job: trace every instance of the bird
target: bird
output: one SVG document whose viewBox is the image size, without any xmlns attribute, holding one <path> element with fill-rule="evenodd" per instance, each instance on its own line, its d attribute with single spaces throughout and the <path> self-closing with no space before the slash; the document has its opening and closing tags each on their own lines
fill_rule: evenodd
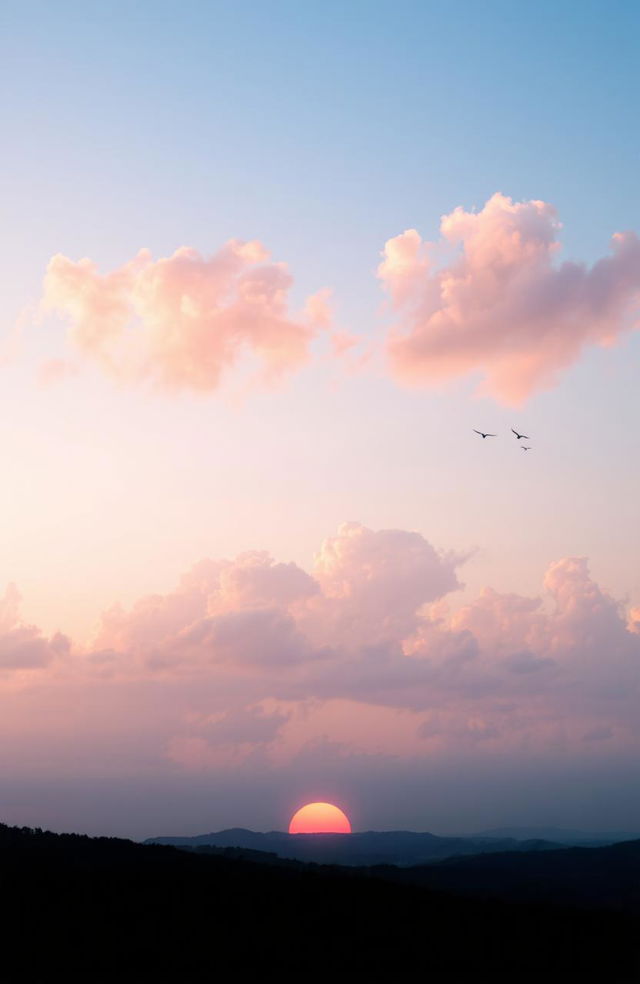
<svg viewBox="0 0 640 984">
<path fill-rule="evenodd" d="M 511 428 L 512 431 L 518 440 L 523 439 L 529 439 L 527 435 L 519 434 L 515 429 Z"/>
<path fill-rule="evenodd" d="M 487 437 L 491 437 L 498 436 L 495 434 L 485 433 L 475 429 L 473 429 L 475 433 L 479 434 L 484 440 Z"/>
<path fill-rule="evenodd" d="M 521 450 L 526 451 L 531 450 L 531 446 L 520 446 L 521 448 Z"/>
</svg>

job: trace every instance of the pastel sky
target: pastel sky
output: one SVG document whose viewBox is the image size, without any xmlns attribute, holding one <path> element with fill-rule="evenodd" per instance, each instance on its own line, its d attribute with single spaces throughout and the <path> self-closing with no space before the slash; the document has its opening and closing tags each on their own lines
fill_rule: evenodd
<svg viewBox="0 0 640 984">
<path fill-rule="evenodd" d="M 7 2 L 2 17 L 3 154 L 0 331 L 2 478 L 0 485 L 0 821 L 135 836 L 196 833 L 232 825 L 281 830 L 305 801 L 334 801 L 356 829 L 408 828 L 460 833 L 517 823 L 640 830 L 640 527 L 639 516 L 640 137 L 637 124 L 639 9 L 635 2 L 323 2 Z"/>
</svg>

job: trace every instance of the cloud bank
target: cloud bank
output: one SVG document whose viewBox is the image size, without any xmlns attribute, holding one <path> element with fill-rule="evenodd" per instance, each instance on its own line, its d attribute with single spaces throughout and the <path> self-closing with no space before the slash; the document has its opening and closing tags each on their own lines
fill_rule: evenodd
<svg viewBox="0 0 640 984">
<path fill-rule="evenodd" d="M 257 551 L 229 560 L 199 562 L 185 574 L 173 592 L 143 598 L 128 611 L 116 606 L 103 614 L 91 647 L 72 653 L 65 636 L 45 640 L 35 628 L 19 626 L 15 592 L 8 592 L 1 610 L 0 659 L 5 681 L 25 667 L 32 670 L 20 689 L 34 691 L 49 723 L 49 752 L 64 709 L 65 720 L 99 700 L 101 711 L 83 722 L 93 752 L 102 728 L 135 758 L 143 753 L 187 768 L 222 768 L 256 752 L 289 762 L 309 741 L 338 738 L 354 752 L 446 757 L 484 748 L 498 756 L 516 748 L 545 756 L 562 751 L 580 756 L 587 742 L 619 749 L 637 748 L 640 734 L 636 711 L 640 687 L 640 641 L 635 610 L 629 615 L 591 579 L 585 558 L 567 558 L 549 566 L 542 596 L 532 598 L 485 589 L 476 599 L 452 611 L 444 599 L 459 587 L 458 571 L 465 558 L 438 551 L 419 533 L 396 530 L 374 531 L 350 522 L 322 544 L 311 573 Z"/>
<path fill-rule="evenodd" d="M 542 201 L 515 202 L 501 194 L 494 194 L 479 212 L 467 212 L 460 206 L 440 220 L 441 241 L 425 242 L 414 228 L 387 241 L 377 273 L 397 312 L 397 320 L 387 343 L 393 373 L 403 384 L 432 385 L 476 373 L 482 377 L 482 391 L 509 405 L 519 405 L 533 393 L 554 386 L 562 370 L 575 363 L 588 344 L 611 345 L 634 324 L 640 301 L 640 239 L 632 232 L 615 233 L 611 241 L 611 253 L 591 266 L 569 261 L 557 264 L 559 222 L 554 207 Z"/>
<path fill-rule="evenodd" d="M 109 375 L 127 384 L 145 379 L 167 390 L 214 391 L 226 375 L 248 360 L 258 368 L 260 378 L 273 381 L 303 365 L 309 359 L 309 345 L 317 330 L 328 327 L 331 318 L 326 290 L 307 298 L 304 312 L 296 317 L 289 311 L 289 294 L 294 281 L 285 263 L 270 262 L 268 253 L 260 242 L 232 240 L 210 258 L 203 258 L 196 250 L 182 246 L 171 257 L 153 260 L 148 250 L 141 250 L 133 260 L 103 276 L 89 258 L 75 262 L 59 253 L 50 260 L 44 282 L 43 309 L 57 314 L 69 322 L 68 338 L 74 351 L 98 364 Z"/>
<path fill-rule="evenodd" d="M 600 822 L 621 826 L 632 822 L 620 797 L 640 750 L 640 643 L 637 608 L 629 612 L 592 580 L 585 558 L 565 558 L 548 567 L 538 598 L 486 589 L 464 605 L 453 606 L 465 557 L 435 549 L 419 532 L 371 529 L 349 522 L 323 542 L 309 571 L 254 550 L 231 560 L 202 560 L 185 573 L 171 592 L 143 597 L 128 610 L 116 605 L 102 614 L 91 645 L 73 645 L 60 633 L 50 639 L 20 620 L 18 593 L 10 587 L 0 605 L 0 787 L 6 817 L 21 822 L 80 823 L 85 815 L 92 829 L 147 833 L 168 830 L 171 816 L 175 832 L 208 823 L 284 823 L 273 797 L 337 796 L 370 804 L 370 822 L 425 827 L 439 814 L 451 830 L 465 810 L 470 830 L 482 824 L 475 805 L 484 801 L 486 824 L 514 818 L 513 788 L 518 787 L 531 817 L 576 824 L 582 815 L 573 776 L 588 775 L 589 803 L 617 777 L 607 796 L 619 805 Z M 539 792 L 537 808 L 531 791 L 551 782 L 564 806 L 560 816 Z M 120 805 L 130 805 L 138 826 L 128 826 Z M 437 787 L 446 798 L 435 813 L 431 790 Z M 198 820 L 205 801 L 218 819 Z M 87 790 L 103 807 L 91 812 Z M 43 801 L 32 816 L 23 804 Z M 232 800 L 226 808 L 219 798 L 224 789 Z M 396 794 L 409 810 L 398 813 Z M 155 807 L 142 791 L 152 789 Z"/>
</svg>

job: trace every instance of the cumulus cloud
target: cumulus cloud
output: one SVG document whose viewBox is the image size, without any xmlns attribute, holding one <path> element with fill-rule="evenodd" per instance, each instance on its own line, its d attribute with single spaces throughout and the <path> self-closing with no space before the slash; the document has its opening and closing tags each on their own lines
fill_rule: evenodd
<svg viewBox="0 0 640 984">
<path fill-rule="evenodd" d="M 4 596 L 0 600 L 0 672 L 39 669 L 48 665 L 58 656 L 64 656 L 69 652 L 70 644 L 66 636 L 56 632 L 51 638 L 44 637 L 38 628 L 21 622 L 19 613 L 21 597 L 15 585 L 11 584 L 6 588 Z"/>
<path fill-rule="evenodd" d="M 198 661 L 213 661 L 239 668 L 243 667 L 264 668 L 280 667 L 297 663 L 308 654 L 310 647 L 289 614 L 275 609 L 256 609 L 241 611 L 234 611 L 201 620 L 184 632 L 176 641 L 175 658 L 179 661 L 195 653 Z"/>
<path fill-rule="evenodd" d="M 636 700 L 640 683 L 640 646 L 637 635 L 628 630 L 623 607 L 592 581 L 585 558 L 567 558 L 549 566 L 541 595 L 533 598 L 486 589 L 475 599 L 450 613 L 443 600 L 460 586 L 456 572 L 465 558 L 437 551 L 421 534 L 398 530 L 373 531 L 356 523 L 346 523 L 320 547 L 311 575 L 295 565 L 278 563 L 261 551 L 243 554 L 234 561 L 203 561 L 186 574 L 172 594 L 145 599 L 128 612 L 115 609 L 105 614 L 95 642 L 99 660 L 119 660 L 117 672 L 205 681 L 219 697 L 248 705 L 267 699 L 302 705 L 310 702 L 344 701 L 431 715 L 427 729 L 434 732 L 433 710 L 439 711 L 439 728 L 459 740 L 493 739 L 512 730 L 532 734 L 570 720 L 582 734 L 602 726 L 601 716 L 611 714 L 611 702 L 619 703 L 614 713 L 632 729 L 629 701 Z"/>
<path fill-rule="evenodd" d="M 554 386 L 561 371 L 574 363 L 588 344 L 610 345 L 635 324 L 640 296 L 640 240 L 633 232 L 618 232 L 611 239 L 611 253 L 590 267 L 574 262 L 557 263 L 559 222 L 554 207 L 543 201 L 516 202 L 501 194 L 494 194 L 479 212 L 468 212 L 459 207 L 441 219 L 439 242 L 425 242 L 414 228 L 387 241 L 377 275 L 391 296 L 398 318 L 387 344 L 393 372 L 399 380 L 416 385 L 436 384 L 475 373 L 483 377 L 482 390 L 507 404 L 518 405 L 534 392 Z"/>
<path fill-rule="evenodd" d="M 92 645 L 103 661 L 107 653 L 111 661 L 115 652 L 129 653 L 137 665 L 153 665 L 157 668 L 181 665 L 185 663 L 225 663 L 229 661 L 267 666 L 271 663 L 296 662 L 300 653 L 308 651 L 308 643 L 301 637 L 290 614 L 319 592 L 319 587 L 311 576 L 293 563 L 276 563 L 264 550 L 242 553 L 233 561 L 204 560 L 198 563 L 182 577 L 175 591 L 165 595 L 152 595 L 139 600 L 128 613 L 118 605 L 103 613 Z"/>
<path fill-rule="evenodd" d="M 285 263 L 272 262 L 262 243 L 231 240 L 210 258 L 204 258 L 194 249 L 182 246 L 171 257 L 153 260 L 148 250 L 142 250 L 131 261 L 104 276 L 90 259 L 75 261 L 58 253 L 49 263 L 44 281 L 43 310 L 57 313 L 69 323 L 69 339 L 74 349 L 120 381 L 129 383 L 145 379 L 168 390 L 215 391 L 227 373 L 247 360 L 258 366 L 261 379 L 273 380 L 300 367 L 309 359 L 309 345 L 317 330 L 330 327 L 331 314 L 326 291 L 309 297 L 305 310 L 298 317 L 289 310 L 289 294 L 293 281 Z"/>
<path fill-rule="evenodd" d="M 465 558 L 456 554 L 441 554 L 419 533 L 400 530 L 372 531 L 357 523 L 345 523 L 340 528 L 337 535 L 326 539 L 315 559 L 314 574 L 322 593 L 323 602 L 316 606 L 322 615 L 321 626 L 327 638 L 350 646 L 356 642 L 368 645 L 404 639 L 416 628 L 418 611 L 422 605 L 433 602 L 461 586 L 457 579 L 456 570 Z"/>
<path fill-rule="evenodd" d="M 585 558 L 566 558 L 549 566 L 538 598 L 486 589 L 466 604 L 452 608 L 463 558 L 438 550 L 416 531 L 374 530 L 348 522 L 322 544 L 310 572 L 255 550 L 231 560 L 204 559 L 187 571 L 172 591 L 143 598 L 129 609 L 114 607 L 103 614 L 93 646 L 71 652 L 64 636 L 46 640 L 36 628 L 20 626 L 17 593 L 11 588 L 0 602 L 0 664 L 10 700 L 5 694 L 0 726 L 7 743 L 16 732 L 20 738 L 12 761 L 72 763 L 73 768 L 144 770 L 228 771 L 252 761 L 255 770 L 293 769 L 303 748 L 337 742 L 348 757 L 383 755 L 405 763 L 426 757 L 445 763 L 474 755 L 573 756 L 629 753 L 640 745 L 637 704 L 640 693 L 640 635 L 628 629 L 625 609 L 593 580 Z M 19 668 L 31 668 L 19 688 L 9 686 Z"/>
</svg>

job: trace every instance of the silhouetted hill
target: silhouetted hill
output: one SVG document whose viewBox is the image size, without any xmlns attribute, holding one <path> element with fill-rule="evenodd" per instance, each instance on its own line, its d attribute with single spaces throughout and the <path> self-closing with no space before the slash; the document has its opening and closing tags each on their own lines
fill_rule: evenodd
<svg viewBox="0 0 640 984">
<path fill-rule="evenodd" d="M 240 828 L 233 828 L 192 837 L 159 837 L 146 840 L 147 844 L 162 844 L 185 848 L 195 848 L 207 846 L 244 848 L 269 853 L 274 853 L 281 857 L 316 863 L 365 866 L 388 864 L 407 866 L 456 856 L 490 852 L 529 850 L 550 850 L 563 846 L 540 840 L 524 842 L 508 838 L 497 839 L 440 837 L 426 832 L 396 831 L 370 831 L 348 834 L 290 834 L 277 831 L 262 833 Z"/>
<path fill-rule="evenodd" d="M 640 915 L 640 839 L 602 847 L 574 847 L 545 852 L 513 852 L 452 858 L 431 865 L 391 871 L 386 874 L 403 883 L 419 884 L 434 890 L 513 901 L 539 902 L 616 909 Z"/>
<path fill-rule="evenodd" d="M 551 827 L 504 827 L 490 830 L 473 835 L 474 838 L 513 839 L 521 841 L 530 840 L 546 840 L 565 845 L 602 845 L 640 839 L 640 832 L 607 831 L 597 832 Z"/>
<path fill-rule="evenodd" d="M 242 980 L 248 975 L 284 981 L 297 980 L 466 982 L 477 981 L 566 983 L 592 981 L 620 984 L 638 980 L 638 920 L 623 914 L 537 905 L 516 905 L 456 898 L 413 884 L 399 884 L 354 868 L 342 869 L 280 861 L 270 865 L 157 845 L 146 846 L 123 840 L 67 835 L 0 826 L 0 867 L 2 890 L 2 981 L 20 984 L 48 984 L 56 979 L 66 982 L 188 982 Z M 395 875 L 406 876 L 410 871 L 395 869 Z"/>
</svg>

